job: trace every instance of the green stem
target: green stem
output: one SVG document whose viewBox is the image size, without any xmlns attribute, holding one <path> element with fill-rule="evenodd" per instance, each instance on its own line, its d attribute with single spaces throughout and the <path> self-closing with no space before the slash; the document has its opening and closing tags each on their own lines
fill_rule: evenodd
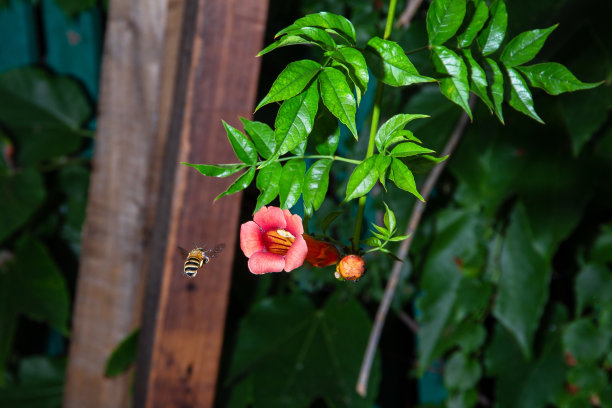
<svg viewBox="0 0 612 408">
<path fill-rule="evenodd" d="M 375 137 L 379 122 L 383 89 L 380 83 L 378 82 L 372 115 L 370 133 L 368 146 L 364 160 L 367 159 L 373 155 L 375 143 Z M 361 235 L 361 230 L 365 209 L 367 194 L 359 198 L 358 207 L 355 225 L 352 242 L 352 251 L 358 253 Z M 397 1 L 398 0 L 391 0 L 384 33 L 383 38 L 388 39 L 391 33 Z"/>
<path fill-rule="evenodd" d="M 293 156 L 281 158 L 276 160 L 278 162 L 286 161 L 296 159 L 328 159 L 334 161 L 340 161 L 349 163 L 357 165 L 361 163 L 361 161 L 357 160 L 350 159 L 338 156 L 326 155 L 312 155 L 308 156 Z M 264 163 L 266 161 L 261 161 L 257 163 L 260 164 Z"/>
<path fill-rule="evenodd" d="M 425 45 L 427 46 L 420 47 L 404 53 L 407 55 L 408 55 L 419 52 L 429 49 L 430 49 L 430 47 L 429 45 Z"/>
</svg>

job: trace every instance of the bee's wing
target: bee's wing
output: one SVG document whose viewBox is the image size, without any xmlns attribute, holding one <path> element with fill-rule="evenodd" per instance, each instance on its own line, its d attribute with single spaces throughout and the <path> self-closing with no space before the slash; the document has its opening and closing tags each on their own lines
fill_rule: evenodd
<svg viewBox="0 0 612 408">
<path fill-rule="evenodd" d="M 226 245 L 223 243 L 221 243 L 210 249 L 207 249 L 205 252 L 206 256 L 210 257 L 208 258 L 213 258 L 219 254 L 221 252 L 222 252 Z"/>
<path fill-rule="evenodd" d="M 182 247 L 178 246 L 178 248 L 181 253 L 184 257 L 188 257 L 187 256 L 189 253 L 189 251 Z"/>
</svg>

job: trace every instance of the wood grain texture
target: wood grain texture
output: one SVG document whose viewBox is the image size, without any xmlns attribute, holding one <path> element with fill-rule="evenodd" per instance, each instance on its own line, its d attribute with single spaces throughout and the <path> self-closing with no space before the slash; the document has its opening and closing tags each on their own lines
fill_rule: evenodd
<svg viewBox="0 0 612 408">
<path fill-rule="evenodd" d="M 213 403 L 222 345 L 229 286 L 237 237 L 240 194 L 224 197 L 213 205 L 213 198 L 226 188 L 231 180 L 204 177 L 192 168 L 181 166 L 178 162 L 207 163 L 236 162 L 235 156 L 225 134 L 221 119 L 240 128 L 239 116 L 250 117 L 254 107 L 260 63 L 255 56 L 262 46 L 267 10 L 267 0 L 199 0 L 185 2 L 179 67 L 177 73 L 172 117 L 163 173 L 144 314 L 137 369 L 135 407 L 211 407 Z M 184 258 L 176 248 L 203 244 L 214 245 L 221 242 L 227 243 L 225 251 L 202 269 L 193 280 L 182 273 Z"/>
<path fill-rule="evenodd" d="M 140 322 L 145 284 L 144 268 L 149 250 L 151 225 L 148 215 L 158 200 L 153 175 L 161 170 L 161 162 L 157 166 L 154 160 L 160 145 L 156 137 L 159 114 L 159 86 L 167 5 L 167 0 L 136 0 L 127 2 L 112 0 L 110 6 L 103 57 L 98 123 L 86 221 L 83 232 L 83 249 L 77 287 L 64 400 L 64 407 L 84 408 L 91 407 L 127 407 L 129 403 L 131 377 L 127 374 L 111 379 L 103 377 L 105 365 L 111 352 Z"/>
</svg>

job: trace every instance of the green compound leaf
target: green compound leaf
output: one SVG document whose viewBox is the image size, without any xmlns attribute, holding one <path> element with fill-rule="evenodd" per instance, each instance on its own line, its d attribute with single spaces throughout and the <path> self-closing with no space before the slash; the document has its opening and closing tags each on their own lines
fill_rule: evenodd
<svg viewBox="0 0 612 408">
<path fill-rule="evenodd" d="M 257 161 L 257 152 L 253 143 L 249 138 L 237 129 L 231 126 L 224 121 L 222 121 L 227 133 L 228 138 L 236 155 L 243 163 L 251 165 L 255 164 Z"/>
<path fill-rule="evenodd" d="M 274 136 L 274 130 L 270 126 L 265 123 L 255 121 L 251 121 L 240 116 L 240 118 L 246 132 L 253 142 L 258 153 L 262 157 L 267 159 L 272 156 L 273 152 L 275 151 L 276 143 Z"/>
<path fill-rule="evenodd" d="M 365 59 L 362 53 L 358 49 L 347 47 L 342 47 L 330 54 L 335 60 L 344 65 L 348 69 L 349 75 L 356 88 L 357 102 L 359 103 L 362 95 L 366 92 L 369 79 L 368 67 Z"/>
<path fill-rule="evenodd" d="M 266 53 L 271 51 L 276 48 L 286 45 L 301 44 L 305 43 L 317 45 L 327 52 L 336 48 L 336 44 L 330 34 L 321 28 L 313 27 L 301 27 L 288 31 L 285 36 L 281 38 L 260 52 L 258 56 L 264 55 Z M 304 40 L 304 42 L 298 42 L 294 39 L 296 37 Z M 287 40 L 282 44 L 284 38 L 291 38 L 291 40 Z M 272 48 L 276 43 L 280 43 L 277 46 Z M 292 42 L 294 44 L 288 44 L 288 42 Z"/>
<path fill-rule="evenodd" d="M 25 223 L 44 202 L 46 194 L 42 177 L 39 173 L 31 169 L 26 169 L 10 175 L 6 174 L 0 174 L 0 191 L 2 191 L 2 199 L 0 199 L 0 242 L 6 238 Z"/>
<path fill-rule="evenodd" d="M 451 76 L 440 79 L 440 89 L 443 95 L 453 102 L 461 107 L 469 116 L 472 120 L 472 115 L 469 103 L 469 92 L 468 71 L 464 61 L 455 53 L 449 49 L 443 46 L 436 45 L 432 47 L 432 60 L 437 72 Z"/>
<path fill-rule="evenodd" d="M 487 81 L 490 87 L 490 94 L 493 105 L 493 110 L 502 124 L 504 123 L 502 108 L 502 104 L 504 100 L 504 82 L 503 73 L 495 61 L 489 58 L 485 58 L 485 69 L 487 77 Z"/>
<path fill-rule="evenodd" d="M 375 136 L 375 143 L 378 150 L 382 152 L 391 144 L 392 140 L 397 133 L 402 131 L 406 124 L 415 119 L 425 118 L 429 117 L 428 115 L 416 114 L 397 114 L 389 119 L 383 124 L 379 128 Z"/>
<path fill-rule="evenodd" d="M 319 209 L 324 199 L 328 189 L 329 179 L 329 174 L 332 163 L 332 160 L 328 159 L 321 159 L 312 164 L 306 173 L 304 183 L 303 194 L 304 204 L 305 208 L 311 208 L 315 211 Z"/>
<path fill-rule="evenodd" d="M 189 166 L 195 168 L 202 174 L 206 176 L 217 177 L 221 178 L 229 176 L 238 172 L 248 166 L 244 164 L 224 164 L 216 165 L 198 164 L 194 164 L 183 162 L 181 164 Z"/>
<path fill-rule="evenodd" d="M 301 93 L 311 80 L 320 72 L 322 68 L 320 64 L 314 61 L 306 59 L 290 63 L 279 75 L 273 84 L 269 92 L 256 107 L 256 111 L 267 104 L 273 102 L 285 100 L 293 97 Z"/>
<path fill-rule="evenodd" d="M 322 101 L 332 114 L 348 127 L 356 140 L 358 136 L 355 122 L 356 108 L 356 101 L 343 73 L 334 68 L 326 67 L 319 76 L 319 84 Z"/>
<path fill-rule="evenodd" d="M 506 46 L 501 54 L 500 61 L 510 68 L 528 62 L 535 57 L 542 47 L 550 34 L 556 29 L 557 25 L 555 25 L 545 29 L 537 29 L 521 33 L 512 39 Z"/>
<path fill-rule="evenodd" d="M 278 147 L 275 156 L 278 157 L 293 149 L 306 141 L 309 134 L 312 130 L 313 123 L 317 112 L 319 96 L 316 83 L 313 83 L 302 93 L 285 101 L 281 106 L 276 117 L 274 136 Z"/>
<path fill-rule="evenodd" d="M 493 310 L 493 314 L 502 325 L 512 333 L 525 357 L 530 358 L 533 338 L 548 297 L 548 288 L 551 272 L 550 263 L 534 247 L 533 239 L 525 208 L 520 202 L 512 213 L 501 255 L 501 275 L 498 286 L 498 293 Z"/>
<path fill-rule="evenodd" d="M 242 190 L 248 187 L 252 181 L 255 175 L 256 167 L 252 166 L 247 171 L 243 173 L 229 186 L 227 190 L 218 195 L 213 201 L 214 202 L 220 198 L 224 196 L 233 194 Z"/>
<path fill-rule="evenodd" d="M 519 72 L 512 68 L 506 67 L 507 72 L 510 84 L 510 97 L 509 104 L 518 111 L 532 118 L 540 123 L 544 124 L 543 120 L 538 116 L 535 110 L 531 93 L 525 81 L 522 77 Z"/>
<path fill-rule="evenodd" d="M 140 328 L 137 328 L 124 339 L 118 345 L 112 352 L 106 363 L 104 375 L 108 377 L 114 377 L 126 371 L 129 367 L 131 365 L 135 363 L 137 356 L 137 352 Z"/>
<path fill-rule="evenodd" d="M 415 137 L 411 131 L 407 130 L 399 130 L 401 131 L 394 132 L 389 138 L 386 143 L 386 147 L 387 149 L 394 144 L 401 142 L 408 141 L 412 141 L 420 144 L 422 141 Z"/>
<path fill-rule="evenodd" d="M 376 160 L 378 155 L 373 155 L 362 162 L 355 168 L 349 179 L 346 190 L 346 197 L 344 201 L 349 201 L 367 194 L 374 186 L 378 178 L 378 173 L 376 169 Z"/>
<path fill-rule="evenodd" d="M 554 62 L 548 62 L 526 66 L 517 67 L 525 76 L 532 86 L 542 89 L 550 95 L 558 95 L 562 93 L 595 88 L 604 82 L 590 83 L 585 83 L 578 80 L 564 65 Z"/>
<path fill-rule="evenodd" d="M 418 191 L 416 185 L 413 174 L 407 166 L 400 160 L 396 158 L 392 159 L 391 167 L 393 178 L 393 182 L 401 189 L 409 192 L 414 195 L 420 200 L 424 202 L 425 201 Z"/>
<path fill-rule="evenodd" d="M 457 37 L 458 46 L 461 48 L 469 47 L 488 19 L 489 13 L 488 7 L 484 0 L 471 0 L 474 5 L 475 9 L 473 13 L 472 18 L 469 24 L 466 28 L 464 32 Z"/>
<path fill-rule="evenodd" d="M 466 0 L 434 0 L 431 4 L 427 13 L 426 24 L 427 22 L 427 31 L 430 45 L 440 45 L 453 37 L 462 24 L 466 11 Z"/>
<path fill-rule="evenodd" d="M 401 46 L 394 42 L 382 39 L 378 37 L 374 37 L 369 40 L 364 54 L 369 67 L 377 78 L 382 82 L 388 85 L 396 87 L 410 85 L 415 83 L 432 82 L 436 79 L 420 75 L 405 53 Z"/>
<path fill-rule="evenodd" d="M 470 89 L 483 101 L 490 111 L 493 111 L 493 105 L 488 95 L 488 84 L 485 71 L 473 57 L 469 49 L 463 49 L 462 51 L 467 61 L 470 73 L 470 78 L 471 82 Z"/>
<path fill-rule="evenodd" d="M 406 157 L 418 155 L 435 152 L 432 150 L 424 147 L 418 144 L 410 142 L 406 142 L 397 145 L 393 149 L 390 154 L 394 157 Z"/>
<path fill-rule="evenodd" d="M 279 191 L 280 205 L 282 209 L 288 209 L 294 206 L 302 193 L 302 189 L 304 181 L 306 169 L 306 165 L 303 159 L 291 159 L 283 167 L 280 179 L 280 187 Z"/>
<path fill-rule="evenodd" d="M 478 44 L 484 56 L 488 55 L 496 51 L 502 43 L 506 33 L 508 17 L 504 0 L 496 0 L 491 4 L 490 11 L 490 19 L 488 24 L 480 34 L 477 39 Z"/>
<path fill-rule="evenodd" d="M 322 155 L 332 155 L 335 153 L 339 140 L 339 128 L 337 119 L 333 116 L 325 106 L 321 105 L 318 110 L 313 129 L 309 137 L 309 139 L 314 145 L 317 152 Z"/>
<path fill-rule="evenodd" d="M 392 157 L 381 154 L 377 156 L 376 164 L 376 169 L 379 176 L 379 180 L 383 187 L 383 188 L 387 189 L 385 184 L 388 173 L 388 169 L 392 161 Z"/>
<path fill-rule="evenodd" d="M 268 46 L 258 53 L 257 56 L 258 57 L 262 56 L 278 48 L 291 45 L 302 44 L 312 44 L 312 42 L 305 38 L 301 36 L 293 35 L 285 35 Z"/>
<path fill-rule="evenodd" d="M 318 27 L 329 31 L 339 35 L 351 44 L 355 44 L 356 38 L 354 27 L 350 21 L 343 16 L 327 12 L 321 12 L 319 13 L 307 15 L 297 20 L 291 25 L 280 31 L 275 36 L 275 38 L 293 31 L 299 28 L 306 27 Z"/>
<path fill-rule="evenodd" d="M 279 193 L 279 188 L 282 168 L 280 162 L 273 162 L 268 166 L 259 170 L 256 180 L 256 186 L 260 192 L 260 193 L 257 199 L 256 207 L 254 213 L 258 211 L 263 206 L 274 200 Z"/>
</svg>

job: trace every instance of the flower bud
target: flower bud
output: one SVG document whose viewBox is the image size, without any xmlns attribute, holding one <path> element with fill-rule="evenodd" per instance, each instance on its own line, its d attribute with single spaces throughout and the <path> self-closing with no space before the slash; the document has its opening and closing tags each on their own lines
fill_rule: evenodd
<svg viewBox="0 0 612 408">
<path fill-rule="evenodd" d="M 346 280 L 355 281 L 362 277 L 365 272 L 365 262 L 361 257 L 357 255 L 352 254 L 348 255 L 341 259 L 336 268 L 336 278 Z"/>
</svg>

